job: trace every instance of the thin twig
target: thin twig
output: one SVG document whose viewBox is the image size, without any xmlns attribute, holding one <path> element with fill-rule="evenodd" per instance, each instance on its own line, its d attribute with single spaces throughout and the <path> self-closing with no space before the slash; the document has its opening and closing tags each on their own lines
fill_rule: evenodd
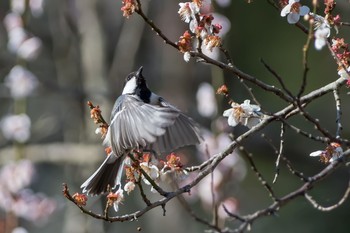
<svg viewBox="0 0 350 233">
<path fill-rule="evenodd" d="M 335 101 L 336 111 L 336 121 L 337 127 L 336 134 L 336 138 L 340 138 L 342 129 L 341 117 L 342 113 L 341 108 L 341 102 L 338 88 L 333 91 Z"/>
<path fill-rule="evenodd" d="M 276 71 L 273 69 L 261 58 L 260 60 L 261 64 L 262 62 L 264 66 L 273 76 L 274 77 L 275 77 L 280 84 L 282 88 L 288 95 L 294 99 L 294 96 L 285 85 L 283 79 L 279 76 L 281 75 L 278 75 Z"/>
<path fill-rule="evenodd" d="M 280 143 L 279 152 L 276 160 L 275 165 L 276 170 L 274 178 L 272 183 L 275 183 L 279 174 L 280 170 L 279 164 L 280 162 L 281 157 L 283 153 L 284 143 L 284 136 L 285 128 L 284 123 L 281 123 L 280 139 Z"/>
<path fill-rule="evenodd" d="M 350 181 L 346 190 L 343 196 L 336 204 L 326 207 L 324 207 L 317 203 L 312 197 L 312 196 L 306 193 L 305 192 L 305 197 L 311 204 L 314 208 L 320 211 L 326 212 L 331 211 L 337 208 L 343 204 L 348 198 L 350 193 Z"/>
</svg>

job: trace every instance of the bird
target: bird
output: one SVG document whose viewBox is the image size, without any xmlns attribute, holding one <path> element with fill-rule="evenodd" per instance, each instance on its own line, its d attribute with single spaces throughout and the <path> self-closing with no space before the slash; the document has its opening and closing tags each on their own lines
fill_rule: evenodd
<svg viewBox="0 0 350 233">
<path fill-rule="evenodd" d="M 158 155 L 161 155 L 172 152 L 177 149 L 185 146 L 199 144 L 202 140 L 200 129 L 197 123 L 178 109 L 169 103 L 163 98 L 157 95 L 150 90 L 147 85 L 146 80 L 142 73 L 143 69 L 142 66 L 136 71 L 132 72 L 126 77 L 122 93 L 117 99 L 113 107 L 111 114 L 109 127 L 103 143 L 106 146 L 111 147 L 111 151 L 99 167 L 81 186 L 83 193 L 94 196 L 104 194 L 121 185 L 121 180 L 124 164 L 124 160 L 131 151 L 135 150 L 143 150 L 152 151 Z"/>
</svg>

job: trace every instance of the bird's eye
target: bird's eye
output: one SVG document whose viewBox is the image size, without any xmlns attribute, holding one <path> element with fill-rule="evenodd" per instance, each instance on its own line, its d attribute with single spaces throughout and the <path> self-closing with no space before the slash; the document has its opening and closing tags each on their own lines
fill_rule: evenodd
<svg viewBox="0 0 350 233">
<path fill-rule="evenodd" d="M 126 82 L 127 81 L 131 80 L 134 76 L 135 75 L 130 75 L 126 78 Z"/>
</svg>

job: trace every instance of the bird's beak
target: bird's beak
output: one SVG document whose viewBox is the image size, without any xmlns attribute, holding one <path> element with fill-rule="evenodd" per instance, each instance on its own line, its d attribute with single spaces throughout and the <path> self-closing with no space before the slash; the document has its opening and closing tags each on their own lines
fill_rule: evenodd
<svg viewBox="0 0 350 233">
<path fill-rule="evenodd" d="M 141 75 L 142 75 L 143 66 L 142 66 L 137 70 L 136 75 L 137 77 Z"/>
</svg>

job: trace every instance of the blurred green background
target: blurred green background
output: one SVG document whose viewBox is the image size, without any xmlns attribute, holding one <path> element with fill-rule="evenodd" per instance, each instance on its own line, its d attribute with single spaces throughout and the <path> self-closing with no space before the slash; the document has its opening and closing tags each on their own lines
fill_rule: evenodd
<svg viewBox="0 0 350 233">
<path fill-rule="evenodd" d="M 250 98 L 249 94 L 235 76 L 224 72 L 215 67 L 192 60 L 187 64 L 183 59 L 183 55 L 163 42 L 136 14 L 127 19 L 122 16 L 120 0 L 42 0 L 42 12 L 26 9 L 23 14 L 24 29 L 29 37 L 35 36 L 41 40 L 40 52 L 32 59 L 22 59 L 8 49 L 9 34 L 3 19 L 13 11 L 12 1 L 0 1 L 0 59 L 0 119 L 10 114 L 26 113 L 31 121 L 30 138 L 23 143 L 13 142 L 0 133 L 0 161 L 2 166 L 23 159 L 28 159 L 35 164 L 35 175 L 29 187 L 34 192 L 42 193 L 55 203 L 54 211 L 43 221 L 29 221 L 0 209 L 0 232 L 11 224 L 24 227 L 29 232 L 70 232 L 74 233 L 107 232 L 136 232 L 139 226 L 143 232 L 204 232 L 206 227 L 193 220 L 175 198 L 166 205 L 166 216 L 162 216 L 162 208 L 157 208 L 149 212 L 136 221 L 120 223 L 106 223 L 84 215 L 61 195 L 62 183 L 68 183 L 72 193 L 80 191 L 79 186 L 99 165 L 105 155 L 99 136 L 94 133 L 96 127 L 91 120 L 86 100 L 100 106 L 106 119 L 117 96 L 121 93 L 125 76 L 142 65 L 150 88 L 200 123 L 203 127 L 213 132 L 213 138 L 221 132 L 239 134 L 246 130 L 243 126 L 233 130 L 227 127 L 217 127 L 225 121 L 221 117 L 221 112 L 229 107 L 226 101 L 216 95 L 218 113 L 207 118 L 197 111 L 196 92 L 202 82 L 211 83 L 215 89 L 225 83 L 229 89 L 231 98 L 238 103 Z M 242 0 L 235 0 L 223 7 L 223 1 L 214 1 L 213 11 L 226 16 L 230 23 L 230 29 L 224 38 L 224 47 L 228 49 L 236 66 L 245 72 L 269 84 L 278 86 L 278 81 L 262 66 L 261 59 L 271 66 L 282 78 L 287 87 L 294 93 L 298 92 L 303 75 L 302 48 L 306 41 L 306 36 L 300 29 L 290 24 L 266 1 L 255 1 L 249 4 Z M 302 198 L 298 198 L 278 212 L 277 216 L 261 218 L 253 224 L 252 232 L 349 232 L 350 224 L 346 219 L 350 205 L 348 201 L 343 205 L 330 213 L 319 212 Z M 234 198 L 239 214 L 248 214 L 268 206 L 272 202 L 243 157 L 231 169 L 237 169 L 241 177 L 233 180 L 217 190 L 218 203 L 226 198 Z M 142 2 L 146 13 L 172 41 L 177 41 L 188 27 L 177 15 L 179 1 L 147 0 Z M 325 148 L 323 144 L 312 141 L 287 129 L 285 143 L 285 155 L 292 161 L 295 168 L 311 176 L 326 166 L 308 156 L 311 152 Z M 338 78 L 337 65 L 327 50 L 315 51 L 312 41 L 309 52 L 309 71 L 306 89 L 307 93 Z M 311 193 L 320 203 L 327 206 L 336 203 L 341 197 L 348 183 L 348 171 L 342 168 L 318 185 Z M 254 160 L 265 178 L 271 183 L 274 175 L 276 154 L 260 134 L 248 139 L 244 144 L 246 149 L 253 153 Z M 38 84 L 31 94 L 25 98 L 14 99 L 6 85 L 6 78 L 15 65 L 20 65 L 31 71 L 37 78 Z M 334 98 L 332 94 L 318 99 L 306 108 L 315 117 L 332 133 L 336 131 Z M 277 195 L 282 196 L 300 186 L 301 182 L 289 172 L 282 161 L 280 177 L 273 186 Z M 283 108 L 285 103 L 275 96 L 247 83 L 252 88 L 264 111 L 273 112 Z M 189 202 L 198 215 L 211 221 L 212 213 L 209 206 L 196 196 L 201 189 L 193 192 Z M 343 114 L 343 137 L 348 138 L 350 133 L 348 121 L 350 113 L 348 90 L 344 87 L 341 91 Z M 119 214 L 129 213 L 145 206 L 136 191 L 126 198 Z M 262 132 L 270 138 L 275 146 L 279 145 L 279 123 L 273 123 Z M 350 5 L 348 1 L 339 1 L 335 12 L 341 14 L 343 22 L 350 22 Z M 289 121 L 310 133 L 315 133 L 313 126 L 300 117 L 294 117 Z M 97 211 L 103 210 L 101 198 L 91 198 L 87 207 Z M 199 155 L 189 151 L 190 163 L 197 163 L 204 159 Z M 342 27 L 337 37 L 350 38 L 349 27 Z M 235 222 L 226 220 L 227 226 L 235 226 Z M 321 0 L 319 14 L 323 13 Z M 157 194 L 148 194 L 156 198 Z"/>
</svg>

